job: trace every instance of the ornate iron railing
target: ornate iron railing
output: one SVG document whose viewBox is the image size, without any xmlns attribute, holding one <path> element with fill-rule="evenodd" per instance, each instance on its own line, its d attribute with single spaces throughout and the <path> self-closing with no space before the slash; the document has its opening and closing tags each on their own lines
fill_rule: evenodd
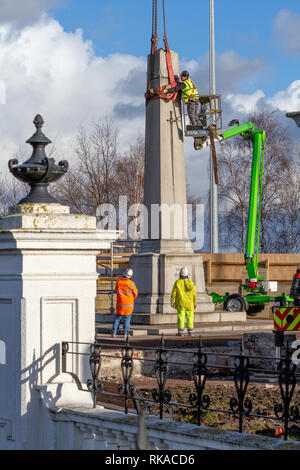
<svg viewBox="0 0 300 470">
<path fill-rule="evenodd" d="M 92 392 L 95 408 L 98 398 L 105 397 L 121 397 L 124 401 L 124 410 L 126 414 L 130 412 L 129 402 L 133 405 L 136 413 L 140 415 L 155 414 L 162 420 L 166 415 L 173 420 L 174 407 L 183 408 L 196 412 L 197 425 L 201 426 L 203 414 L 208 412 L 223 413 L 231 415 L 238 419 L 238 432 L 243 434 L 243 426 L 245 418 L 261 418 L 265 420 L 272 420 L 282 423 L 284 430 L 284 439 L 288 440 L 290 423 L 300 425 L 299 404 L 293 404 L 297 382 L 300 378 L 296 365 L 293 361 L 290 349 L 287 344 L 284 357 L 279 361 L 269 356 L 247 356 L 244 352 L 243 343 L 239 354 L 229 354 L 203 351 L 200 337 L 197 349 L 176 349 L 166 348 L 163 335 L 159 347 L 138 347 L 130 344 L 128 335 L 122 346 L 111 343 L 104 343 L 96 342 L 90 345 L 90 351 L 83 354 L 89 357 L 91 377 L 87 382 L 86 391 Z M 205 391 L 210 368 L 216 368 L 216 364 L 207 360 L 213 356 L 227 356 L 233 361 L 233 365 L 223 365 L 222 369 L 230 370 L 236 393 L 234 397 L 230 398 L 228 409 L 215 408 L 210 395 Z M 247 395 L 248 387 L 251 382 L 251 375 L 256 373 L 275 377 L 280 391 L 280 400 L 274 404 L 274 416 L 257 413 L 253 413 L 253 402 Z M 189 403 L 181 403 L 173 399 L 171 391 L 167 387 L 167 382 L 170 369 L 173 365 L 178 365 L 178 361 L 174 362 L 169 357 L 170 353 L 180 353 L 183 357 L 187 354 L 192 355 L 193 361 L 181 360 L 180 364 L 186 371 L 190 368 L 190 379 L 194 386 L 194 390 L 189 396 Z M 133 381 L 134 365 L 135 361 L 141 361 L 153 366 L 158 386 L 152 389 L 151 398 L 143 395 L 137 390 Z M 110 360 L 120 357 L 120 365 L 122 381 L 118 386 L 118 394 L 109 392 L 105 390 L 104 382 L 101 378 L 101 368 L 104 359 Z M 74 374 L 66 369 L 66 358 L 68 354 L 80 354 L 70 350 L 70 346 L 86 343 L 63 342 L 62 346 L 63 362 L 63 371 Z M 262 368 L 256 368 L 253 364 L 254 360 L 264 361 L 268 364 L 274 360 L 274 367 Z M 138 356 L 135 352 L 152 353 L 153 357 Z M 117 351 L 114 355 L 107 354 L 107 348 Z"/>
</svg>

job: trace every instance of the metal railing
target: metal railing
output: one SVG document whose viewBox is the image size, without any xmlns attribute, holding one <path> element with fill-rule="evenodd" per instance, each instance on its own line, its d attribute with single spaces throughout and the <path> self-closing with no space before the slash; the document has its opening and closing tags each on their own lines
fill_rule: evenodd
<svg viewBox="0 0 300 470">
<path fill-rule="evenodd" d="M 125 414 L 135 411 L 138 415 L 157 415 L 160 419 L 164 419 L 167 413 L 168 418 L 173 419 L 175 408 L 184 408 L 196 414 L 196 423 L 201 426 L 203 414 L 210 412 L 231 415 L 238 420 L 237 432 L 244 433 L 244 419 L 257 418 L 282 423 L 284 430 L 284 439 L 288 440 L 290 423 L 300 425 L 299 404 L 293 404 L 297 382 L 300 377 L 296 365 L 293 361 L 289 343 L 285 349 L 285 357 L 278 361 L 275 357 L 265 356 L 245 355 L 242 341 L 240 354 L 229 354 L 203 351 L 201 337 L 197 349 L 174 349 L 165 347 L 165 339 L 162 335 L 159 347 L 137 347 L 131 344 L 128 335 L 121 347 L 112 343 L 96 342 L 89 345 L 91 352 L 84 354 L 89 356 L 90 369 L 92 378 L 87 381 L 87 391 L 92 393 L 95 407 L 99 397 L 122 398 Z M 209 359 L 220 356 L 230 358 L 234 365 L 223 365 L 222 369 L 230 371 L 235 388 L 235 395 L 229 399 L 228 408 L 224 409 L 215 406 L 211 397 L 206 391 L 207 380 L 209 376 L 209 370 L 216 367 L 216 362 L 209 363 Z M 280 391 L 279 400 L 275 403 L 273 416 L 253 412 L 253 401 L 247 395 L 249 384 L 255 382 L 250 376 L 256 372 L 276 379 Z M 185 371 L 190 370 L 190 380 L 195 390 L 189 394 L 189 403 L 181 403 L 174 399 L 170 390 L 167 385 L 170 368 L 179 364 L 184 367 Z M 136 389 L 133 376 L 135 361 L 141 361 L 152 366 L 158 386 L 151 390 L 151 397 L 144 396 Z M 120 366 L 122 377 L 121 382 L 118 386 L 118 393 L 113 393 L 106 391 L 104 382 L 101 378 L 101 368 L 104 359 L 109 359 L 120 357 Z M 71 354 L 79 354 L 69 349 L 71 345 L 86 344 L 82 343 L 63 342 L 63 370 L 66 372 L 66 355 Z M 169 357 L 173 353 L 180 353 L 183 357 L 192 356 L 192 361 L 184 359 L 180 362 Z M 268 368 L 258 368 L 253 365 L 254 360 L 266 361 Z M 146 353 L 152 353 L 153 357 L 140 357 L 135 351 Z M 107 348 L 117 351 L 113 356 L 107 353 Z M 269 367 L 270 361 L 274 363 L 274 367 Z M 130 402 L 134 407 L 131 411 L 129 406 Z"/>
</svg>

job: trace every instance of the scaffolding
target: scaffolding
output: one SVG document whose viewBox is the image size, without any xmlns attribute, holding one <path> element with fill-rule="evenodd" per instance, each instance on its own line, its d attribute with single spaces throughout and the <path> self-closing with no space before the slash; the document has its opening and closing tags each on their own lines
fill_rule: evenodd
<svg viewBox="0 0 300 470">
<path fill-rule="evenodd" d="M 111 243 L 110 250 L 107 250 L 107 254 L 102 254 L 97 256 L 97 270 L 100 279 L 110 282 L 110 289 L 103 289 L 99 288 L 99 282 L 97 288 L 97 295 L 108 295 L 110 298 L 110 308 L 109 314 L 115 314 L 114 301 L 114 282 L 120 278 L 124 270 L 123 268 L 115 269 L 115 262 L 118 260 L 128 260 L 129 256 L 138 252 L 140 247 L 140 241 L 136 240 L 123 240 Z"/>
</svg>

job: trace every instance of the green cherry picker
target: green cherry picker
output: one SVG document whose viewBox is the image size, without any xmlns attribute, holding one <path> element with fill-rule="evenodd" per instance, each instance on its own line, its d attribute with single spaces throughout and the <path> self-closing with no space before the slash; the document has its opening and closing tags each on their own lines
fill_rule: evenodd
<svg viewBox="0 0 300 470">
<path fill-rule="evenodd" d="M 218 133 L 216 141 L 223 141 L 239 135 L 251 142 L 253 146 L 252 169 L 249 202 L 247 237 L 245 255 L 245 264 L 247 272 L 247 278 L 240 284 L 238 293 L 221 295 L 215 293 L 211 293 L 214 304 L 223 303 L 225 310 L 235 312 L 246 311 L 248 315 L 255 315 L 264 309 L 266 303 L 275 302 L 282 307 L 288 307 L 293 301 L 284 292 L 279 296 L 271 293 L 277 290 L 277 283 L 264 280 L 264 277 L 259 274 L 258 263 L 262 195 L 264 158 L 266 138 L 264 130 L 255 130 L 254 123 L 249 122 L 238 126 L 223 132 Z M 232 121 L 233 124 L 238 121 Z"/>
</svg>

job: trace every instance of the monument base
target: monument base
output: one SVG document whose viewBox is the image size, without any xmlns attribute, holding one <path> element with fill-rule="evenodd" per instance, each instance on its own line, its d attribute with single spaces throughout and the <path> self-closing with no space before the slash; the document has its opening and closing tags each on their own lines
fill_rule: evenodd
<svg viewBox="0 0 300 470">
<path fill-rule="evenodd" d="M 235 313 L 224 311 L 216 311 L 212 312 L 208 312 L 194 313 L 194 325 L 204 325 L 220 323 L 221 324 L 233 322 L 247 322 L 247 316 L 246 312 L 239 312 Z M 131 323 L 134 325 L 138 325 L 173 326 L 177 326 L 177 313 L 174 309 L 172 314 L 148 314 L 134 313 Z"/>
<path fill-rule="evenodd" d="M 142 314 L 144 319 L 146 315 L 162 315 L 159 324 L 169 324 L 168 316 L 176 312 L 171 306 L 170 300 L 174 283 L 179 277 L 180 270 L 182 266 L 186 266 L 190 273 L 190 277 L 194 282 L 197 294 L 197 306 L 195 312 L 214 313 L 215 307 L 210 296 L 205 293 L 205 285 L 203 263 L 201 255 L 193 252 L 183 252 L 179 253 L 173 252 L 167 252 L 163 253 L 141 253 L 130 257 L 130 266 L 134 272 L 134 279 L 137 285 L 139 295 L 135 303 L 135 313 Z M 143 319 L 142 323 L 150 324 L 150 318 L 149 321 Z M 137 321 L 137 315 L 134 315 L 132 322 Z M 163 320 L 163 315 L 166 315 L 165 322 Z"/>
</svg>

